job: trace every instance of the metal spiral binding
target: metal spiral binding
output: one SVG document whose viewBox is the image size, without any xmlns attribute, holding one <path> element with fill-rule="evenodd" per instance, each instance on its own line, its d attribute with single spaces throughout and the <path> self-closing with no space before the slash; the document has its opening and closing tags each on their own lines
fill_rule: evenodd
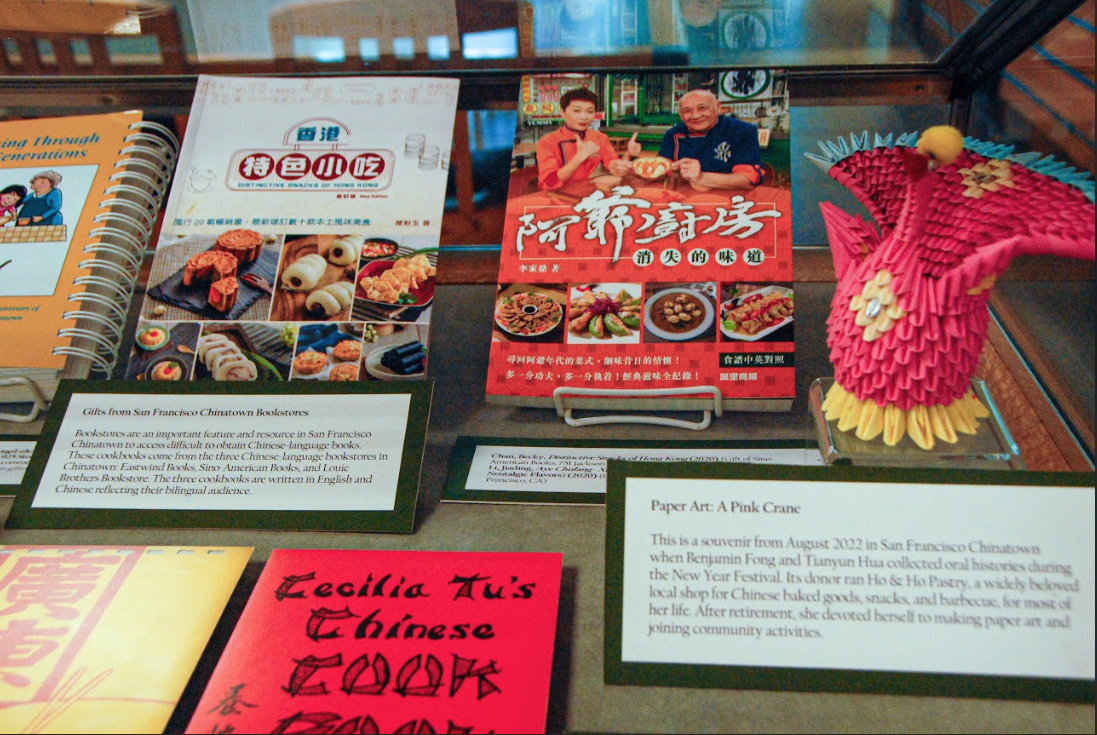
<svg viewBox="0 0 1097 735">
<path fill-rule="evenodd" d="M 96 215 L 93 219 L 93 221 L 100 224 L 110 222 L 112 227 L 117 220 L 137 229 L 138 232 L 147 238 L 151 235 L 151 231 L 148 225 L 141 222 L 128 214 L 121 212 L 110 211 Z"/>
<path fill-rule="evenodd" d="M 123 329 L 118 323 L 94 312 L 80 310 L 76 311 L 63 312 L 62 318 L 66 320 L 86 320 L 99 324 L 106 330 L 110 331 L 118 344 L 122 342 L 124 338 Z"/>
<path fill-rule="evenodd" d="M 156 200 L 156 198 L 143 189 L 138 189 L 137 186 L 132 186 L 128 184 L 116 184 L 109 186 L 103 194 L 119 194 L 124 193 L 140 197 L 148 206 L 150 211 L 155 212 L 159 211 L 160 207 Z"/>
<path fill-rule="evenodd" d="M 139 271 L 143 260 L 143 257 L 130 250 L 108 243 L 100 242 L 90 244 L 83 249 L 84 253 L 91 254 L 102 252 L 119 257 L 136 271 Z"/>
<path fill-rule="evenodd" d="M 64 328 L 58 332 L 58 337 L 63 337 L 86 340 L 98 346 L 94 351 L 96 354 L 106 358 L 116 359 L 119 347 L 119 343 L 109 341 L 106 336 L 98 332 L 87 329 L 79 328 Z"/>
<path fill-rule="evenodd" d="M 109 361 L 96 353 L 86 349 L 78 347 L 66 346 L 68 347 L 56 347 L 52 350 L 52 354 L 57 355 L 63 355 L 81 357 L 91 362 L 91 374 L 96 374 L 108 376 L 113 368 L 114 362 Z"/>
<path fill-rule="evenodd" d="M 130 130 L 149 129 L 155 131 L 167 139 L 176 151 L 180 148 L 180 141 L 170 129 L 158 123 L 150 121 L 141 121 L 130 126 Z"/>
<path fill-rule="evenodd" d="M 115 318 L 121 321 L 125 319 L 126 313 L 124 305 L 120 306 L 116 301 L 97 293 L 82 291 L 70 295 L 66 300 L 70 302 L 97 304 L 111 310 Z"/>
<path fill-rule="evenodd" d="M 105 199 L 99 203 L 99 208 L 120 214 L 126 214 L 136 218 L 142 222 L 142 226 L 151 231 L 152 226 L 156 225 L 156 212 L 150 212 L 148 207 L 130 201 L 119 197 L 114 197 L 114 199 Z M 122 212 L 117 212 L 121 208 Z"/>
<path fill-rule="evenodd" d="M 111 291 L 116 294 L 123 303 L 128 303 L 130 296 L 128 290 L 119 284 L 111 280 L 104 277 L 92 275 L 80 276 L 73 280 L 73 285 L 86 286 L 96 286 Z"/>
<path fill-rule="evenodd" d="M 89 237 L 98 237 L 102 238 L 105 235 L 121 238 L 132 247 L 133 251 L 131 254 L 138 262 L 143 259 L 144 243 L 133 235 L 125 231 L 111 227 L 101 227 L 93 229 L 89 234 Z M 92 243 L 85 248 L 84 252 L 91 252 L 90 248 L 98 246 L 102 244 L 106 244 L 121 248 L 122 247 L 114 243 L 107 243 L 100 239 L 100 242 Z"/>
<path fill-rule="evenodd" d="M 174 160 L 176 153 L 174 148 L 166 141 L 162 138 L 158 136 L 142 132 L 138 132 L 130 135 L 124 138 L 124 142 L 145 142 L 149 143 L 154 147 L 166 153 L 168 157 Z"/>
<path fill-rule="evenodd" d="M 103 200 L 98 205 L 100 209 L 108 209 L 113 210 L 120 207 L 130 212 L 133 212 L 145 219 L 144 226 L 150 229 L 155 223 L 156 213 L 145 207 L 126 199 L 115 197 L 115 198 Z"/>
<path fill-rule="evenodd" d="M 72 281 L 83 289 L 69 295 L 66 300 L 77 307 L 63 314 L 63 318 L 74 324 L 58 331 L 57 336 L 70 342 L 52 349 L 52 354 L 76 357 L 87 361 L 91 376 L 109 377 L 118 359 L 126 316 L 159 210 L 165 197 L 178 154 L 179 140 L 169 129 L 156 123 L 142 122 L 131 125 L 119 155 L 126 157 L 118 161 L 99 207 L 102 211 L 92 219 L 96 224 L 89 233 L 90 241 L 82 250 L 91 257 L 79 263 L 81 274 Z"/>
<path fill-rule="evenodd" d="M 138 171 L 128 170 L 124 170 L 114 174 L 109 177 L 109 181 L 123 181 L 127 179 L 134 179 L 144 184 L 149 187 L 151 191 L 155 192 L 155 197 L 151 197 L 156 203 L 156 209 L 159 210 L 168 189 L 167 186 L 159 184 L 156 180 L 149 176 Z M 118 186 L 129 185 L 127 184 L 115 184 Z"/>
<path fill-rule="evenodd" d="M 128 288 L 133 288 L 136 284 L 136 280 L 139 273 L 139 269 L 127 269 L 115 263 L 99 258 L 81 261 L 78 267 L 82 270 L 91 270 L 95 269 L 104 270 L 118 275 L 126 284 Z"/>
<path fill-rule="evenodd" d="M 115 163 L 114 168 L 123 168 L 130 169 L 135 166 L 152 172 L 157 178 L 157 186 L 161 186 L 166 181 L 166 177 L 168 173 L 163 166 L 159 166 L 149 161 L 139 158 L 131 157 Z"/>
<path fill-rule="evenodd" d="M 173 156 L 167 155 L 165 151 L 161 151 L 147 146 L 131 145 L 121 149 L 118 155 L 125 156 L 135 156 L 139 154 L 146 157 L 162 161 L 164 170 L 169 171 L 173 169 L 175 160 Z"/>
</svg>

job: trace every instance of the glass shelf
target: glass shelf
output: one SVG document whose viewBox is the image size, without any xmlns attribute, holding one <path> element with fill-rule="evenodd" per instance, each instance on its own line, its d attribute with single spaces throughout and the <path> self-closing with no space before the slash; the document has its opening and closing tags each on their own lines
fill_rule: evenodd
<svg viewBox="0 0 1097 735">
<path fill-rule="evenodd" d="M 23 75 L 126 73 L 126 69 L 158 69 L 160 74 L 308 72 L 413 68 L 432 71 L 521 68 L 545 62 L 559 66 L 721 66 L 772 67 L 933 64 L 995 4 L 993 0 L 937 0 L 925 3 L 902 0 L 847 0 L 837 3 L 818 0 L 383 0 L 317 0 L 309 3 L 285 0 L 142 0 L 95 2 L 84 0 L 6 0 L 0 27 L 6 37 L 0 57 L 0 73 Z"/>
<path fill-rule="evenodd" d="M 921 467 L 934 467 L 959 469 L 1024 470 L 1025 465 L 1018 448 L 1002 418 L 985 381 L 973 380 L 972 390 L 990 413 L 990 418 L 980 420 L 979 431 L 971 436 L 960 434 L 954 444 L 937 442 L 932 450 L 919 449 L 907 435 L 894 447 L 885 445 L 882 440 L 863 441 L 850 432 L 838 431 L 837 422 L 827 420 L 822 408 L 823 400 L 834 382 L 834 378 L 819 378 L 813 382 L 809 391 L 808 402 L 821 452 L 827 464 L 850 464 L 860 466 L 880 466 L 914 468 Z"/>
</svg>

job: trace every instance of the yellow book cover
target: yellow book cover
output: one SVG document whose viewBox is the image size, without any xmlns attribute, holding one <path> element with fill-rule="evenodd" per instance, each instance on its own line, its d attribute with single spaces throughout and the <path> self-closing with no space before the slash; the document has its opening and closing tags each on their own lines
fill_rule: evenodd
<svg viewBox="0 0 1097 735">
<path fill-rule="evenodd" d="M 112 216 L 112 210 L 125 213 L 142 229 L 147 219 L 131 205 L 123 209 L 118 200 L 127 190 L 121 187 L 152 188 L 166 184 L 156 170 L 142 174 L 125 170 L 129 161 L 142 158 L 140 111 L 101 115 L 0 122 L 0 345 L 0 368 L 64 369 L 68 355 L 55 349 L 71 346 L 74 334 L 58 335 L 64 329 L 86 328 L 72 314 L 89 311 L 89 299 L 69 300 L 79 292 L 97 292 L 104 299 L 128 304 L 126 261 L 122 260 L 103 266 L 105 251 L 94 246 L 111 235 L 104 235 L 104 228 L 125 220 Z"/>
<path fill-rule="evenodd" d="M 0 732 L 43 733 L 109 732 L 163 732 L 251 554 L 252 548 L 0 546 Z"/>
</svg>

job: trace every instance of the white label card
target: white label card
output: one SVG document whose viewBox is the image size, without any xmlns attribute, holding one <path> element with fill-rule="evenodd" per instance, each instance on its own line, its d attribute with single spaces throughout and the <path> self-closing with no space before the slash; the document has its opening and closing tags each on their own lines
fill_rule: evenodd
<svg viewBox="0 0 1097 735">
<path fill-rule="evenodd" d="M 392 511 L 395 503 L 411 399 L 409 394 L 271 395 L 73 394 L 37 491 L 32 507 L 163 510 L 308 511 Z"/>
<path fill-rule="evenodd" d="M 623 662 L 851 670 L 1077 679 L 1094 678 L 1094 497 L 1092 489 L 1070 487 L 807 482 L 796 480 L 719 480 L 627 478 L 625 487 L 622 658 Z"/>
<path fill-rule="evenodd" d="M 644 448 L 585 448 L 481 445 L 477 446 L 466 485 L 466 490 L 567 493 L 605 493 L 606 462 L 611 459 L 632 461 L 673 462 L 740 462 L 757 464 L 806 465 L 823 465 L 819 449 L 793 448 L 708 449 Z"/>
<path fill-rule="evenodd" d="M 35 445 L 34 441 L 1 441 L 0 446 L 0 485 L 17 485 L 21 483 L 26 470 L 29 464 Z"/>
</svg>

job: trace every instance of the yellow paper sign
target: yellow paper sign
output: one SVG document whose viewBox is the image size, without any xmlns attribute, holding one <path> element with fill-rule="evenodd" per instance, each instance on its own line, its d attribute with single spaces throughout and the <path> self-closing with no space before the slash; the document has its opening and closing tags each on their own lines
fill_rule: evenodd
<svg viewBox="0 0 1097 735">
<path fill-rule="evenodd" d="M 0 731 L 33 733 L 114 732 L 159 732 L 164 729 L 251 554 L 252 548 L 156 547 L 38 547 L 0 546 Z"/>
</svg>

